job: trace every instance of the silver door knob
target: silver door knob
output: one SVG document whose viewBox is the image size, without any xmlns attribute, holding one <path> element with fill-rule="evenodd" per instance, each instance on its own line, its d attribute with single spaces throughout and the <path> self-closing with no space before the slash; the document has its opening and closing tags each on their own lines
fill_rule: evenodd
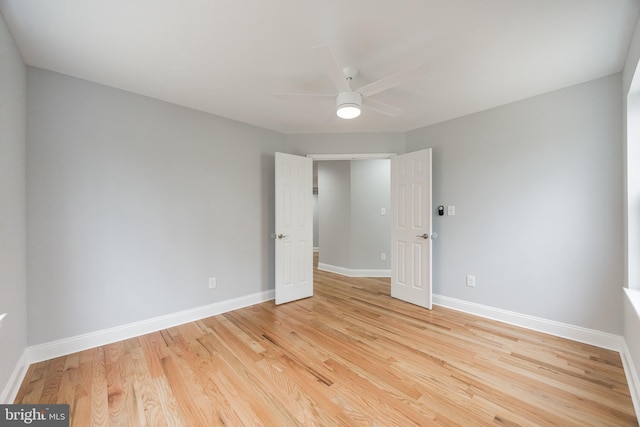
<svg viewBox="0 0 640 427">
<path fill-rule="evenodd" d="M 427 233 L 422 234 L 424 235 L 420 235 L 416 236 L 416 237 L 424 239 L 428 239 L 428 237 L 429 237 Z"/>
</svg>

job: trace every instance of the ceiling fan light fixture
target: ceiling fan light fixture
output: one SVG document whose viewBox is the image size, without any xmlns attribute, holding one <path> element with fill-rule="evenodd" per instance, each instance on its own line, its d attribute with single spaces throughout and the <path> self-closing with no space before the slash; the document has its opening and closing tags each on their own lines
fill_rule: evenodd
<svg viewBox="0 0 640 427">
<path fill-rule="evenodd" d="M 351 119 L 355 118 L 359 116 L 361 112 L 361 104 L 362 98 L 360 93 L 356 92 L 340 92 L 337 97 L 336 105 L 338 110 L 336 110 L 337 116 L 343 119 Z"/>
</svg>

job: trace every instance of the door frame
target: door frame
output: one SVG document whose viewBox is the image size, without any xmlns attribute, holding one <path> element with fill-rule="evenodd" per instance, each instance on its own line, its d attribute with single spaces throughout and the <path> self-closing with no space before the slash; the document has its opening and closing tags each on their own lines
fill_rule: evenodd
<svg viewBox="0 0 640 427">
<path fill-rule="evenodd" d="M 307 154 L 306 157 L 312 158 L 314 162 L 317 161 L 352 160 L 366 160 L 389 159 L 398 155 L 399 154 L 389 152 L 387 153 L 339 153 L 317 154 Z"/>
<path fill-rule="evenodd" d="M 310 157 L 315 161 L 344 160 L 356 160 L 379 159 L 391 159 L 389 158 L 399 155 L 396 153 L 366 153 L 344 154 L 339 154 L 307 154 L 306 157 Z"/>
</svg>

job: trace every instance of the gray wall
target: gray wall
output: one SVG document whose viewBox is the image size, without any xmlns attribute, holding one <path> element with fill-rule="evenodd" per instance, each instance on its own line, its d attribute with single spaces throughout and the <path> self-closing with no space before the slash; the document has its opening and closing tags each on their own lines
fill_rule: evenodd
<svg viewBox="0 0 640 427">
<path fill-rule="evenodd" d="M 318 208 L 319 210 L 318 201 L 318 194 L 314 194 L 313 197 L 313 241 L 314 251 L 319 245 L 319 237 L 318 216 Z"/>
<path fill-rule="evenodd" d="M 21 355 L 26 347 L 27 335 L 26 286 L 26 265 L 25 242 L 26 237 L 25 214 L 25 167 L 26 89 L 25 68 L 19 53 L 5 23 L 4 19 L 0 14 L 0 314 L 8 313 L 0 332 L 0 393 L 9 379 Z"/>
<path fill-rule="evenodd" d="M 28 181 L 28 261 L 29 345 L 33 345 L 168 314 L 273 288 L 273 241 L 268 237 L 273 230 L 273 193 L 274 151 L 286 151 L 287 144 L 280 134 L 44 70 L 28 67 L 28 129 L 27 133 Z M 208 289 L 208 277 L 217 276 L 217 290 Z"/>
<path fill-rule="evenodd" d="M 622 94 L 623 100 L 628 100 L 632 105 L 628 106 L 627 102 L 623 102 L 623 118 L 626 128 L 628 119 L 631 129 L 631 134 L 635 133 L 635 138 L 631 135 L 624 135 L 624 145 L 623 162 L 627 179 L 625 187 L 625 212 L 624 219 L 626 243 L 625 248 L 625 286 L 633 289 L 637 292 L 640 291 L 640 244 L 637 239 L 640 228 L 640 185 L 638 181 L 640 143 L 638 139 L 640 135 L 640 78 L 634 78 L 640 58 L 640 25 L 637 22 L 623 72 L 623 81 Z M 636 369 L 640 369 L 640 307 L 634 307 L 625 294 L 624 299 L 624 336 L 630 352 L 633 363 Z"/>
<path fill-rule="evenodd" d="M 327 264 L 346 268 L 350 268 L 351 254 L 351 218 L 350 214 L 351 198 L 351 177 L 349 161 L 323 161 L 318 163 L 318 214 L 320 251 L 319 256 L 319 263 Z"/>
<path fill-rule="evenodd" d="M 386 158 L 377 160 L 354 160 L 322 161 L 318 162 L 318 190 L 320 251 L 319 262 L 324 264 L 348 269 L 375 270 L 388 270 L 390 266 L 390 215 L 380 215 L 380 209 L 385 208 L 388 214 L 390 206 L 390 162 Z M 386 260 L 381 260 L 381 251 L 387 254 Z"/>
<path fill-rule="evenodd" d="M 291 154 L 305 155 L 308 154 L 328 154 L 393 153 L 405 153 L 405 133 L 336 133 L 334 134 L 290 134 L 284 136 L 290 144 L 290 150 Z"/>
<path fill-rule="evenodd" d="M 377 269 L 386 270 L 390 269 L 390 236 L 391 232 L 390 211 L 390 159 L 378 159 L 376 160 L 356 160 L 351 162 L 351 269 Z M 380 208 L 385 208 L 386 212 L 384 216 L 380 214 Z M 381 260 L 382 251 L 386 254 L 386 260 Z"/>
<path fill-rule="evenodd" d="M 543 318 L 617 334 L 622 334 L 623 234 L 622 153 L 621 78 L 619 74 L 414 131 L 407 134 L 407 151 L 433 147 L 433 205 L 456 205 L 456 216 L 434 217 L 434 229 L 440 236 L 433 244 L 434 262 L 434 293 Z M 476 274 L 476 288 L 465 287 L 465 274 Z"/>
</svg>

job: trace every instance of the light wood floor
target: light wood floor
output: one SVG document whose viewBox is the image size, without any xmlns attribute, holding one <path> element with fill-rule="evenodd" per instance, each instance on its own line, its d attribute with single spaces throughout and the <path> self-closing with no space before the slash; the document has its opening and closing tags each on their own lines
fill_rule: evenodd
<svg viewBox="0 0 640 427">
<path fill-rule="evenodd" d="M 437 307 L 430 311 L 389 298 L 389 279 L 349 279 L 317 271 L 315 297 L 277 307 L 271 301 L 155 333 L 31 365 L 15 403 L 70 403 L 73 426 L 175 426 L 252 425 L 285 426 L 309 425 L 454 426 L 498 425 L 503 426 L 624 426 L 637 425 L 620 358 L 617 353 Z"/>
</svg>

